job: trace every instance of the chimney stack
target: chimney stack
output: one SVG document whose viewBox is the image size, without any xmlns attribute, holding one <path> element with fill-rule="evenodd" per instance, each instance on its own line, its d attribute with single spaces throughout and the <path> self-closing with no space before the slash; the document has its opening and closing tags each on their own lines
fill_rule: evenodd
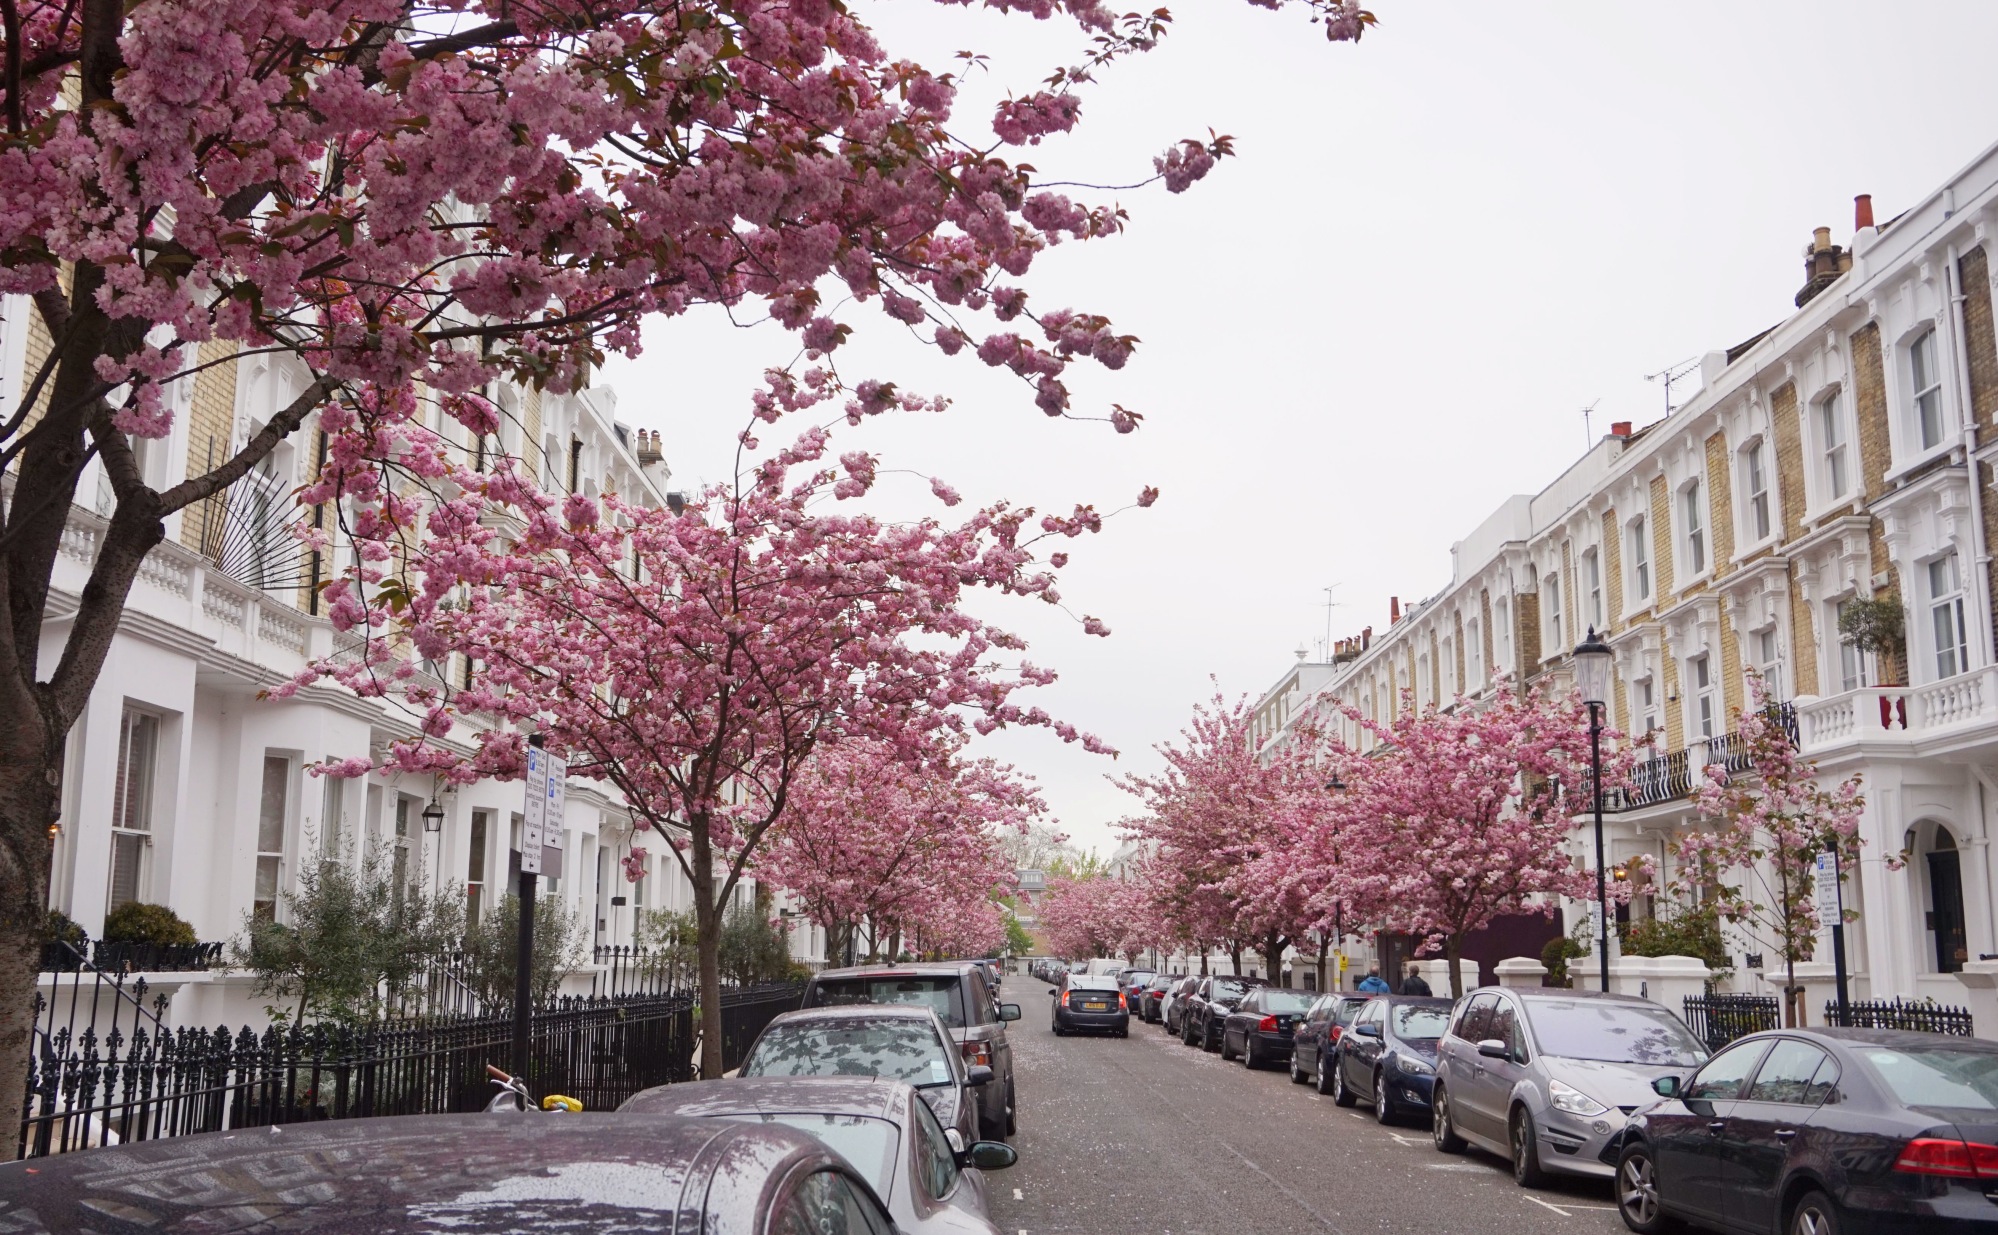
<svg viewBox="0 0 1998 1235">
<path fill-rule="evenodd" d="M 1363 628 L 1360 639 L 1362 652 L 1370 646 L 1372 630 L 1370 626 Z"/>
<path fill-rule="evenodd" d="M 1854 200 L 1855 210 L 1855 230 L 1875 227 L 1871 194 L 1861 194 L 1856 196 Z"/>
<path fill-rule="evenodd" d="M 1629 438 L 1632 434 L 1632 422 L 1628 421 L 1612 422 L 1611 429 L 1611 435 L 1620 438 Z"/>
<path fill-rule="evenodd" d="M 1391 626 L 1397 623 L 1401 620 L 1401 609 L 1398 596 L 1391 596 L 1390 601 L 1390 622 Z"/>
<path fill-rule="evenodd" d="M 1830 228 L 1822 226 L 1814 229 L 1812 242 L 1805 248 L 1806 283 L 1794 298 L 1795 305 L 1800 308 L 1828 287 L 1850 266 L 1850 259 L 1842 247 L 1831 243 Z"/>
</svg>

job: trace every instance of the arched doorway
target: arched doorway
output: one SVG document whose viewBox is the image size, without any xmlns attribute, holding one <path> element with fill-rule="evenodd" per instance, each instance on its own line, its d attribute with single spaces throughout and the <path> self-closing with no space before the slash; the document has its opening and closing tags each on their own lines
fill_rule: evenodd
<svg viewBox="0 0 1998 1235">
<path fill-rule="evenodd" d="M 1933 833 L 1924 855 L 1927 879 L 1927 901 L 1925 909 L 1925 925 L 1933 941 L 1935 972 L 1958 973 L 1969 958 L 1960 858 L 1956 841 L 1949 829 L 1941 824 L 1933 824 Z"/>
</svg>

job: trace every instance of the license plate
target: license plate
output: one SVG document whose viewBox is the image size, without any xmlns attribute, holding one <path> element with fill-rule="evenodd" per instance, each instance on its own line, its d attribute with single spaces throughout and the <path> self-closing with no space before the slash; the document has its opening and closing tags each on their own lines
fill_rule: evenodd
<svg viewBox="0 0 1998 1235">
<path fill-rule="evenodd" d="M 1083 1004 L 1084 1011 L 1097 1012 L 1107 1011 L 1107 1003 L 1099 1002 L 1087 1002 Z"/>
</svg>

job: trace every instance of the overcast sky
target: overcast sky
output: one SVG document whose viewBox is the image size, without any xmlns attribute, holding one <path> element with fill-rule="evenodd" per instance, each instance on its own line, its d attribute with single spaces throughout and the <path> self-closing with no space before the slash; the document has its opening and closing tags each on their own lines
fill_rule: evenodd
<svg viewBox="0 0 1998 1235">
<path fill-rule="evenodd" d="M 858 334 L 837 356 L 848 379 L 874 375 L 956 399 L 945 416 L 878 420 L 837 440 L 881 453 L 885 467 L 944 477 L 970 500 L 1117 508 L 1150 483 L 1164 496 L 1077 545 L 1061 589 L 1069 608 L 1107 621 L 1110 639 L 1084 637 L 1075 618 L 1028 601 L 985 605 L 1063 677 L 1033 700 L 1121 748 L 1115 765 L 1035 732 L 997 735 L 982 747 L 1038 777 L 1064 829 L 1106 853 L 1131 802 L 1105 776 L 1157 766 L 1153 751 L 1213 689 L 1258 695 L 1327 630 L 1323 588 L 1334 586 L 1333 636 L 1386 627 L 1389 595 L 1420 599 L 1448 583 L 1450 547 L 1512 493 L 1537 491 L 1585 449 L 1584 406 L 1598 436 L 1615 420 L 1653 421 L 1664 393 L 1642 375 L 1747 338 L 1790 313 L 1812 227 L 1849 240 L 1855 193 L 1870 192 L 1883 222 L 1929 192 L 1998 138 L 1998 3 L 1513 3 L 1377 0 L 1381 24 L 1358 45 L 1328 45 L 1298 12 L 1271 13 L 1234 0 L 1177 5 L 1174 32 L 1156 52 L 1116 66 L 1086 96 L 1080 132 L 1025 156 L 1048 178 L 1118 184 L 1140 179 L 1167 143 L 1212 129 L 1235 136 L 1239 155 L 1180 197 L 1153 188 L 1114 195 L 1133 215 L 1121 238 L 1052 250 L 1027 279 L 1035 307 L 1102 311 L 1143 343 L 1124 371 L 1074 370 L 1077 414 L 1104 414 L 1113 400 L 1146 415 L 1138 434 L 1043 418 L 1024 389 L 965 357 L 945 362 L 868 307 L 843 312 Z M 680 487 L 729 477 L 749 390 L 763 366 L 793 360 L 795 338 L 774 327 L 738 328 L 715 315 L 657 323 L 639 360 L 608 365 L 625 422 L 659 430 Z M 982 134 L 993 99 L 1029 89 L 1082 44 L 1072 26 L 907 0 L 859 5 L 891 52 L 942 69 L 960 47 L 990 53 L 991 71 L 966 83 L 957 116 Z M 873 502 L 887 514 L 942 513 L 916 475 L 886 478 Z"/>
</svg>

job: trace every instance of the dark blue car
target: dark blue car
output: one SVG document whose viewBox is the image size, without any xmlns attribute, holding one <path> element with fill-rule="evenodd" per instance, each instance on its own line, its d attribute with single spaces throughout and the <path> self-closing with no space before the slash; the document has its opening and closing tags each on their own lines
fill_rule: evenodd
<svg viewBox="0 0 1998 1235">
<path fill-rule="evenodd" d="M 1337 1041 L 1331 1093 L 1336 1105 L 1351 1107 L 1365 1098 L 1382 1124 L 1392 1124 L 1405 1115 L 1428 1117 L 1436 1073 L 1437 1045 L 1448 1028 L 1452 1001 L 1442 998 L 1383 996 L 1370 1000 Z"/>
</svg>

